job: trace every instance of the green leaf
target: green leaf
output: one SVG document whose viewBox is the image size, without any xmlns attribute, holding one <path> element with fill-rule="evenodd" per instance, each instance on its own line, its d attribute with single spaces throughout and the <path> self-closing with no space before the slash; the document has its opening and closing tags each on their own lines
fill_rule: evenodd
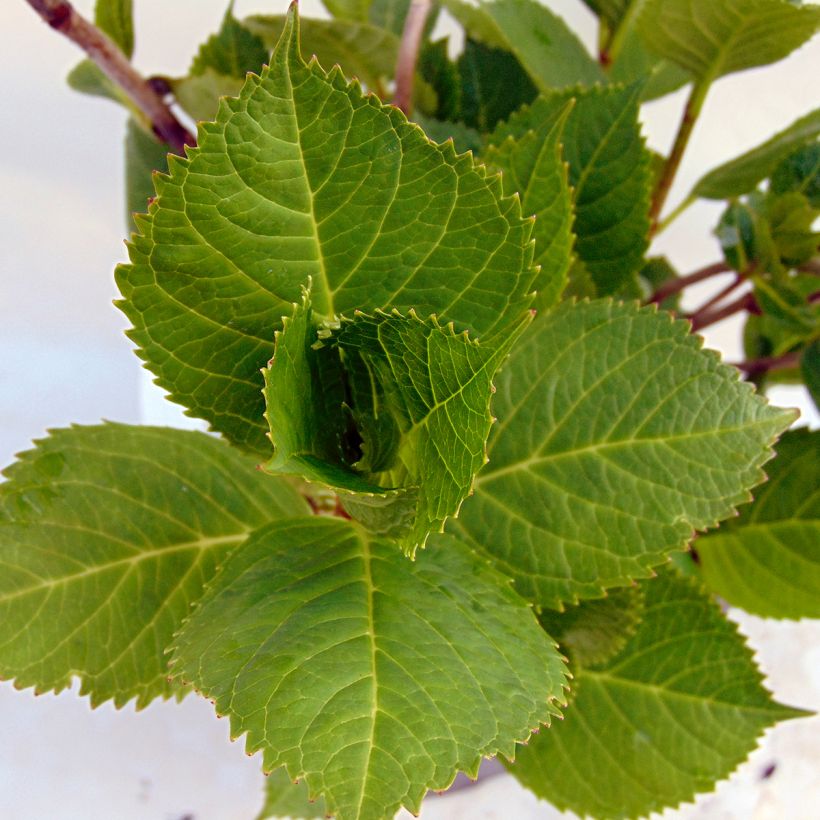
<svg viewBox="0 0 820 820">
<path fill-rule="evenodd" d="M 744 508 L 739 518 L 724 522 L 718 531 L 698 539 L 696 545 L 703 579 L 707 586 L 731 604 L 763 617 L 786 618 L 820 618 L 820 461 L 820 432 L 802 429 L 786 433 L 778 443 L 778 455 L 769 468 L 769 482 L 761 488 L 753 504 Z"/>
<path fill-rule="evenodd" d="M 536 272 L 532 265 L 531 222 L 521 218 L 519 202 L 502 196 L 500 181 L 466 155 L 456 156 L 451 145 L 435 146 L 393 106 L 384 106 L 345 81 L 337 69 L 326 75 L 315 62 L 307 66 L 298 53 L 298 25 L 293 12 L 268 69 L 248 78 L 239 99 L 222 101 L 217 121 L 199 126 L 198 148 L 170 161 L 170 177 L 156 177 L 157 195 L 130 246 L 131 264 L 118 268 L 117 279 L 124 298 L 119 304 L 135 326 L 130 335 L 160 383 L 177 401 L 242 447 L 263 456 L 269 454 L 264 425 L 261 369 L 273 353 L 273 335 L 311 277 L 313 310 L 325 320 L 351 311 L 390 308 L 436 316 L 482 338 L 502 328 L 529 305 Z"/>
<path fill-rule="evenodd" d="M 325 818 L 327 814 L 324 801 L 321 797 L 315 801 L 309 801 L 307 784 L 303 781 L 295 783 L 289 778 L 284 768 L 280 768 L 270 773 L 265 782 L 265 805 L 256 820 L 273 820 L 277 818 L 287 817 L 293 820 L 309 820 Z"/>
<path fill-rule="evenodd" d="M 642 80 L 644 84 L 641 97 L 642 101 L 651 101 L 671 93 L 692 80 L 691 75 L 681 67 L 671 61 L 659 58 L 647 50 L 637 30 L 631 28 L 625 38 L 622 46 L 608 72 L 610 82 L 628 85 Z"/>
<path fill-rule="evenodd" d="M 567 653 L 573 665 L 591 667 L 605 663 L 621 651 L 640 624 L 644 597 L 638 586 L 611 590 L 606 598 L 585 601 L 560 613 L 552 610 L 543 610 L 538 619 L 546 632 L 558 642 L 561 651 Z"/>
<path fill-rule="evenodd" d="M 206 71 L 210 70 L 227 77 L 244 78 L 248 72 L 259 72 L 262 66 L 268 61 L 269 53 L 262 40 L 234 17 L 231 3 L 226 12 L 219 32 L 208 39 L 200 48 L 190 67 L 189 74 L 194 77 L 203 75 Z"/>
<path fill-rule="evenodd" d="M 778 194 L 793 193 L 803 194 L 814 209 L 820 209 L 820 142 L 816 141 L 799 149 L 784 159 L 775 169 L 772 173 L 770 187 L 771 191 Z"/>
<path fill-rule="evenodd" d="M 128 107 L 128 102 L 118 86 L 106 76 L 98 66 L 90 60 L 83 60 L 73 68 L 66 78 L 68 86 L 77 92 L 114 101 Z"/>
<path fill-rule="evenodd" d="M 726 74 L 778 61 L 809 40 L 820 25 L 820 6 L 798 6 L 788 0 L 676 0 L 646 0 L 638 25 L 647 48 L 662 57 L 672 60 L 695 76 L 697 80 L 708 83 Z"/>
<path fill-rule="evenodd" d="M 574 97 L 576 102 L 568 118 L 563 134 L 564 158 L 569 163 L 569 180 L 574 189 L 576 252 L 591 275 L 600 295 L 615 293 L 629 276 L 643 267 L 643 255 L 648 245 L 650 188 L 650 156 L 644 145 L 638 120 L 641 85 L 634 85 L 628 88 L 600 87 L 556 93 L 541 97 L 531 106 L 512 116 L 508 123 L 500 125 L 489 139 L 491 145 L 499 145 L 510 136 L 520 138 L 530 130 L 543 134 L 543 123 L 550 121 Z"/>
<path fill-rule="evenodd" d="M 814 402 L 816 407 L 820 408 L 820 339 L 814 341 L 806 347 L 801 358 L 801 371 L 806 387 Z"/>
<path fill-rule="evenodd" d="M 713 790 L 715 783 L 729 775 L 755 747 L 761 732 L 776 722 L 806 714 L 773 702 L 740 634 L 694 582 L 668 572 L 642 585 L 645 600 L 640 627 L 621 653 L 601 667 L 574 669 L 575 698 L 563 721 L 536 736 L 518 755 L 510 771 L 526 786 L 561 809 L 598 817 L 640 817 L 692 799 L 696 793 Z"/>
<path fill-rule="evenodd" d="M 134 48 L 134 37 L 132 0 L 96 0 L 94 17 L 96 26 L 106 33 L 120 48 L 127 57 L 131 58 Z"/>
<path fill-rule="evenodd" d="M 604 588 L 627 585 L 631 578 L 645 577 L 673 551 L 684 549 L 694 530 L 710 528 L 749 498 L 748 489 L 764 478 L 759 466 L 771 456 L 769 446 L 794 418 L 794 412 L 771 408 L 713 352 L 701 350 L 701 340 L 687 332 L 687 325 L 653 309 L 602 301 L 576 304 L 565 303 L 536 319 L 495 381 L 498 389 L 493 408 L 499 419 L 488 444 L 489 463 L 475 481 L 475 495 L 467 501 L 454 529 L 515 579 L 519 592 L 542 606 L 560 609 L 563 602 L 599 596 Z"/>
<path fill-rule="evenodd" d="M 492 422 L 489 409 L 493 375 L 528 322 L 528 314 L 500 338 L 483 344 L 438 324 L 434 317 L 423 322 L 414 314 L 358 314 L 351 320 L 342 320 L 339 329 L 318 330 L 307 296 L 277 336 L 274 358 L 265 372 L 265 398 L 275 456 L 263 467 L 267 472 L 290 474 L 327 485 L 342 494 L 342 502 L 349 513 L 375 531 L 396 538 L 409 555 L 424 544 L 430 531 L 440 531 L 446 518 L 457 513 L 485 459 L 485 446 Z"/>
<path fill-rule="evenodd" d="M 112 698 L 118 707 L 134 697 L 141 708 L 155 698 L 182 694 L 178 684 L 169 684 L 164 650 L 222 559 L 254 529 L 276 518 L 306 511 L 306 505 L 288 485 L 257 472 L 253 461 L 229 448 L 225 443 L 200 433 L 170 429 L 106 424 L 55 431 L 4 473 L 9 480 L 0 486 L 0 612 L 4 624 L 0 645 L 0 678 L 14 678 L 18 687 L 35 686 L 38 692 L 65 689 L 75 674 L 82 679 L 81 693 L 90 695 L 92 706 Z"/>
<path fill-rule="evenodd" d="M 432 119 L 414 110 L 412 120 L 421 126 L 429 140 L 440 144 L 452 139 L 455 152 L 460 153 L 471 151 L 477 154 L 483 147 L 483 139 L 479 132 L 461 123 Z"/>
<path fill-rule="evenodd" d="M 263 751 L 266 771 L 285 764 L 289 778 L 306 780 L 310 797 L 324 795 L 327 811 L 343 820 L 389 817 L 402 805 L 417 813 L 425 790 L 446 788 L 460 769 L 475 777 L 482 757 L 499 753 L 511 758 L 533 729 L 558 713 L 554 701 L 563 701 L 564 670 L 561 658 L 527 606 L 500 576 L 455 539 L 439 535 L 415 561 L 407 561 L 392 543 L 374 538 L 352 523 L 336 519 L 302 518 L 264 528 L 232 555 L 178 637 L 172 670 L 215 701 L 217 713 L 229 715 L 234 736 L 247 733 L 248 752 Z"/>
<path fill-rule="evenodd" d="M 147 209 L 149 201 L 155 194 L 152 178 L 153 172 L 166 172 L 168 147 L 146 131 L 131 118 L 126 125 L 125 153 L 126 219 L 131 226 L 134 213 L 142 213 Z"/>
<path fill-rule="evenodd" d="M 778 165 L 796 150 L 814 142 L 820 135 L 820 107 L 800 119 L 762 144 L 731 161 L 709 172 L 693 188 L 692 195 L 709 199 L 725 199 L 741 195 L 754 190 L 758 183 L 770 176 L 774 172 Z"/>
<path fill-rule="evenodd" d="M 331 15 L 336 18 L 346 20 L 354 20 L 363 21 L 367 20 L 369 8 L 373 0 L 322 0 L 322 3 Z"/>
<path fill-rule="evenodd" d="M 589 85 L 606 80 L 603 71 L 562 19 L 534 0 L 485 0 L 474 5 L 458 0 L 444 0 L 443 5 L 464 27 L 471 37 L 487 45 L 511 52 L 529 74 L 536 86 L 543 92 L 583 84 Z"/>
<path fill-rule="evenodd" d="M 533 127 L 517 138 L 511 135 L 501 142 L 489 146 L 483 157 L 488 164 L 501 170 L 505 194 L 519 193 L 523 212 L 536 217 L 533 235 L 535 242 L 535 263 L 540 266 L 540 273 L 536 284 L 538 309 L 546 309 L 558 301 L 566 285 L 574 241 L 572 193 L 568 182 L 568 169 L 562 155 L 562 141 L 565 129 L 574 101 L 570 99 L 562 108 L 543 106 L 541 116 L 533 116 L 529 124 Z"/>
<path fill-rule="evenodd" d="M 406 17 L 410 6 L 410 0 L 370 0 L 369 4 L 368 19 L 373 25 L 392 32 L 398 36 L 402 34 Z M 437 15 L 437 9 L 435 5 L 424 28 L 431 29 Z"/>
</svg>

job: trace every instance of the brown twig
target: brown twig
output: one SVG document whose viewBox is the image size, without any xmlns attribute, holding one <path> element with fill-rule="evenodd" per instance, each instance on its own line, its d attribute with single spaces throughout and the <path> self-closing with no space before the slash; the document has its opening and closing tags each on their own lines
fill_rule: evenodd
<svg viewBox="0 0 820 820">
<path fill-rule="evenodd" d="M 432 0 L 411 0 L 404 26 L 397 60 L 396 73 L 396 84 L 394 98 L 394 105 L 400 109 L 409 117 L 412 112 L 412 99 L 414 78 L 421 41 L 427 19 L 432 7 Z"/>
<path fill-rule="evenodd" d="M 699 311 L 689 317 L 692 324 L 692 332 L 697 331 L 716 323 L 745 310 L 759 315 L 760 309 L 752 292 L 748 292 L 735 300 L 719 307 L 704 311 Z"/>
<path fill-rule="evenodd" d="M 801 357 L 801 351 L 793 351 L 780 356 L 770 357 L 763 357 L 736 363 L 734 366 L 741 370 L 749 376 L 756 375 L 774 370 L 790 369 L 799 366 Z"/>
<path fill-rule="evenodd" d="M 658 304 L 667 298 L 681 291 L 691 285 L 709 278 L 713 276 L 731 271 L 731 268 L 724 262 L 717 262 L 685 276 L 676 278 L 668 281 L 659 286 L 649 299 L 647 303 L 654 303 Z"/>
<path fill-rule="evenodd" d="M 732 281 L 704 303 L 696 310 L 692 314 L 702 313 L 709 310 L 724 299 L 746 280 L 746 276 L 742 274 L 738 274 Z"/>
<path fill-rule="evenodd" d="M 195 145 L 195 139 L 177 119 L 163 98 L 131 65 L 123 53 L 111 39 L 77 12 L 68 0 L 26 0 L 47 24 L 61 33 L 85 51 L 93 62 L 128 95 L 138 109 L 146 116 L 158 138 L 166 142 L 175 153 L 183 154 L 185 145 Z"/>
</svg>

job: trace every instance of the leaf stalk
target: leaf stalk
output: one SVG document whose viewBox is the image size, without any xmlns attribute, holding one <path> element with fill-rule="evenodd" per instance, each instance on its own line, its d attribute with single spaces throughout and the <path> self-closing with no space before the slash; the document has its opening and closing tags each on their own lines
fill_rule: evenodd
<svg viewBox="0 0 820 820">
<path fill-rule="evenodd" d="M 659 286 L 649 299 L 647 303 L 654 303 L 659 304 L 667 298 L 683 290 L 689 286 L 717 275 L 731 271 L 729 265 L 724 262 L 716 262 L 685 276 L 670 280 Z"/>
<path fill-rule="evenodd" d="M 412 100 L 414 79 L 420 46 L 426 22 L 432 7 L 432 0 L 411 0 L 403 30 L 398 54 L 396 70 L 396 84 L 394 98 L 394 105 L 404 112 L 408 117 L 412 114 Z"/>
</svg>

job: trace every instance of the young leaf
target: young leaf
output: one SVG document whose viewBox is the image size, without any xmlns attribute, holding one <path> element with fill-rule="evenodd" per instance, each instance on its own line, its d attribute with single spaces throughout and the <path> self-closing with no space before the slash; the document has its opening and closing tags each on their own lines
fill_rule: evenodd
<svg viewBox="0 0 820 820">
<path fill-rule="evenodd" d="M 498 377 L 494 411 L 500 417 L 488 444 L 489 463 L 475 480 L 476 491 L 453 528 L 515 579 L 519 592 L 542 606 L 560 609 L 563 602 L 599 596 L 604 588 L 626 585 L 632 577 L 645 577 L 673 551 L 684 549 L 694 530 L 710 528 L 749 498 L 748 489 L 763 480 L 760 466 L 772 455 L 769 446 L 794 418 L 794 412 L 771 408 L 711 351 L 701 350 L 701 339 L 688 333 L 688 325 L 648 308 L 600 301 L 561 305 L 535 321 Z"/>
<path fill-rule="evenodd" d="M 600 667 L 574 669 L 576 695 L 563 720 L 532 739 L 509 769 L 524 785 L 559 808 L 597 817 L 640 817 L 692 799 L 699 792 L 710 791 L 752 752 L 762 731 L 778 721 L 806 714 L 772 701 L 742 637 L 694 582 L 669 572 L 642 584 L 645 600 L 640 626 L 621 653 Z"/>
<path fill-rule="evenodd" d="M 809 40 L 820 25 L 820 7 L 812 5 L 802 6 L 785 0 L 651 0 L 646 0 L 638 25 L 646 47 L 660 56 L 672 60 L 693 74 L 697 80 L 708 83 L 726 74 L 778 61 Z"/>
<path fill-rule="evenodd" d="M 265 779 L 265 805 L 256 820 L 273 820 L 285 817 L 295 820 L 320 820 L 327 816 L 327 812 L 324 799 L 320 798 L 314 801 L 309 801 L 307 784 L 303 781 L 295 783 L 289 778 L 284 768 L 279 768 L 270 773 Z"/>
<path fill-rule="evenodd" d="M 78 92 L 111 100 L 128 108 L 129 101 L 117 84 L 107 77 L 97 65 L 90 60 L 83 60 L 72 69 L 66 79 L 68 86 Z"/>
<path fill-rule="evenodd" d="M 189 70 L 191 76 L 200 76 L 209 70 L 228 77 L 244 78 L 247 72 L 258 72 L 268 59 L 269 53 L 262 40 L 235 18 L 233 14 L 233 3 L 231 3 L 226 12 L 219 32 L 208 39 L 200 48 Z"/>
<path fill-rule="evenodd" d="M 266 771 L 285 764 L 289 778 L 306 780 L 310 797 L 324 796 L 328 812 L 343 820 L 390 817 L 402 804 L 416 813 L 426 789 L 446 789 L 460 769 L 475 777 L 482 755 L 514 755 L 516 744 L 558 712 L 554 702 L 563 701 L 564 671 L 562 659 L 525 604 L 499 575 L 454 538 L 439 535 L 415 561 L 406 560 L 392 543 L 374 538 L 350 521 L 302 518 L 264 528 L 232 555 L 177 638 L 172 671 L 214 700 L 218 713 L 229 715 L 234 736 L 247 733 L 248 752 L 263 751 Z"/>
<path fill-rule="evenodd" d="M 169 684 L 164 651 L 221 560 L 255 528 L 276 518 L 306 511 L 308 507 L 286 483 L 258 474 L 253 461 L 235 452 L 223 442 L 200 433 L 169 429 L 106 424 L 55 431 L 4 473 L 9 480 L 0 486 L 0 614 L 4 626 L 0 644 L 0 677 L 14 678 L 17 687 L 34 686 L 41 692 L 66 688 L 75 674 L 82 679 L 81 693 L 90 695 L 92 706 L 112 698 L 118 707 L 134 697 L 141 708 L 155 698 L 181 694 L 178 685 Z"/>
<path fill-rule="evenodd" d="M 132 57 L 134 46 L 134 36 L 132 0 L 96 0 L 94 18 L 96 26 L 106 33 L 119 47 L 128 58 Z"/>
<path fill-rule="evenodd" d="M 131 225 L 134 213 L 141 213 L 146 210 L 149 201 L 154 195 L 152 176 L 154 172 L 163 172 L 167 170 L 168 147 L 144 129 L 131 117 L 126 125 L 125 155 L 126 219 Z"/>
<path fill-rule="evenodd" d="M 493 375 L 528 322 L 528 315 L 494 343 L 481 344 L 438 324 L 435 318 L 422 322 L 415 314 L 358 314 L 351 320 L 342 320 L 339 329 L 322 331 L 319 343 L 310 301 L 306 298 L 277 336 L 274 358 L 265 372 L 267 415 L 275 452 L 263 469 L 272 473 L 296 474 L 307 480 L 320 482 L 342 494 L 344 508 L 374 531 L 396 538 L 409 555 L 424 544 L 430 531 L 440 531 L 446 518 L 457 513 L 485 459 L 485 446 L 492 422 L 489 410 Z"/>
<path fill-rule="evenodd" d="M 536 86 L 543 92 L 582 84 L 589 85 L 605 81 L 603 71 L 562 19 L 534 0 L 482 0 L 476 6 L 462 0 L 443 0 L 443 5 L 464 27 L 471 37 L 490 46 L 511 52 L 529 74 Z"/>
<path fill-rule="evenodd" d="M 820 135 L 820 107 L 803 117 L 759 146 L 706 174 L 693 188 L 692 196 L 710 199 L 726 199 L 742 195 L 754 190 L 758 183 L 770 176 L 781 162 L 796 150 L 817 140 Z"/>
<path fill-rule="evenodd" d="M 698 539 L 696 543 L 703 578 L 708 587 L 732 604 L 763 617 L 785 618 L 820 617 L 820 432 L 802 429 L 786 433 L 777 445 L 778 455 L 769 468 L 769 482 L 762 487 L 753 504 L 744 508 L 739 518 L 724 522 L 718 531 Z"/>
<path fill-rule="evenodd" d="M 200 125 L 197 148 L 170 163 L 170 177 L 157 177 L 158 194 L 130 247 L 131 264 L 118 268 L 117 278 L 124 299 L 119 304 L 135 326 L 130 335 L 172 399 L 208 421 L 233 442 L 253 452 L 267 455 L 260 369 L 272 354 L 273 333 L 312 277 L 313 309 L 325 319 L 358 309 L 370 312 L 383 307 L 436 315 L 482 337 L 503 327 L 529 305 L 536 272 L 532 266 L 531 221 L 522 219 L 517 199 L 502 197 L 500 181 L 466 155 L 456 156 L 451 146 L 434 145 L 397 110 L 347 84 L 337 69 L 327 74 L 314 62 L 307 66 L 299 55 L 297 14 L 292 10 L 281 40 L 261 77 L 250 76 L 238 99 L 222 101 L 217 122 Z"/>
<path fill-rule="evenodd" d="M 568 117 L 563 134 L 564 159 L 569 163 L 569 180 L 574 189 L 576 252 L 585 265 L 601 295 L 616 292 L 627 278 L 642 267 L 649 229 L 650 156 L 644 145 L 638 120 L 641 85 L 626 88 L 600 87 L 555 93 L 539 98 L 531 107 L 513 115 L 508 122 L 499 126 L 489 139 L 490 145 L 498 146 L 510 136 L 520 139 L 531 130 L 543 136 L 544 126 L 575 97 L 575 104 Z"/>
<path fill-rule="evenodd" d="M 545 109 L 540 117 L 533 116 L 529 124 L 533 127 L 516 139 L 511 135 L 501 142 L 490 145 L 483 158 L 488 164 L 501 170 L 505 194 L 519 193 L 523 213 L 532 214 L 536 217 L 533 235 L 535 242 L 535 263 L 541 267 L 536 286 L 538 293 L 536 304 L 537 309 L 546 309 L 558 301 L 566 285 L 574 241 L 572 193 L 569 186 L 567 165 L 562 158 L 562 141 L 567 119 L 574 104 L 572 99 L 561 108 L 541 106 Z"/>
</svg>

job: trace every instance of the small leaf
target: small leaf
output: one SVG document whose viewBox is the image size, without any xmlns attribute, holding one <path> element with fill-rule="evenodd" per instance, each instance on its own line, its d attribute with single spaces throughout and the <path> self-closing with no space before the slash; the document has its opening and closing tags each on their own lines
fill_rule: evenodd
<svg viewBox="0 0 820 820">
<path fill-rule="evenodd" d="M 189 74 L 194 77 L 202 75 L 208 70 L 227 77 L 244 78 L 248 72 L 259 72 L 262 66 L 268 61 L 269 51 L 260 38 L 247 28 L 234 17 L 231 3 L 226 12 L 219 32 L 208 39 L 200 48 L 190 67 Z"/>
<path fill-rule="evenodd" d="M 67 77 L 67 83 L 73 90 L 85 94 L 111 100 L 127 107 L 128 102 L 120 88 L 102 72 L 98 66 L 90 60 L 83 60 L 73 68 Z"/>
<path fill-rule="evenodd" d="M 574 189 L 575 213 L 574 231 L 577 237 L 575 248 L 601 295 L 615 293 L 631 274 L 643 268 L 643 255 L 648 245 L 650 188 L 650 156 L 644 145 L 638 120 L 641 85 L 625 88 L 609 86 L 555 93 L 540 97 L 533 105 L 513 115 L 508 122 L 499 126 L 489 139 L 490 145 L 498 146 L 510 136 L 521 138 L 530 130 L 543 135 L 543 123 L 549 121 L 575 97 L 575 104 L 568 117 L 563 135 L 564 159 L 569 163 L 569 180 Z"/>
<path fill-rule="evenodd" d="M 820 618 L 820 465 L 820 432 L 802 429 L 786 433 L 778 443 L 778 455 L 768 468 L 769 480 L 758 492 L 754 503 L 744 508 L 739 518 L 725 521 L 718 530 L 698 539 L 695 544 L 704 581 L 709 588 L 732 604 L 762 617 L 787 618 Z"/>
<path fill-rule="evenodd" d="M 127 58 L 132 56 L 134 47 L 134 37 L 132 0 L 96 0 L 94 18 L 96 26 L 106 33 L 120 48 Z"/>
<path fill-rule="evenodd" d="M 485 459 L 485 446 L 492 422 L 489 410 L 493 375 L 528 322 L 528 315 L 494 343 L 478 343 L 441 326 L 435 320 L 397 314 L 356 315 L 352 320 L 342 320 L 339 329 L 317 331 L 310 303 L 307 298 L 277 335 L 274 358 L 265 372 L 265 398 L 275 456 L 263 467 L 267 472 L 291 474 L 327 485 L 341 494 L 346 510 L 373 531 L 396 538 L 409 555 L 424 544 L 430 531 L 440 531 L 447 516 L 456 515 Z"/>
<path fill-rule="evenodd" d="M 794 193 L 804 194 L 810 205 L 815 209 L 820 209 L 820 142 L 816 141 L 794 152 L 787 157 L 776 167 L 771 176 L 770 190 L 777 194 Z"/>
<path fill-rule="evenodd" d="M 560 613 L 552 610 L 544 610 L 539 616 L 539 621 L 547 633 L 559 643 L 559 648 L 568 655 L 573 666 L 592 667 L 604 664 L 620 652 L 637 629 L 640 622 L 643 605 L 643 594 L 637 586 L 612 590 L 602 599 L 585 601 Z"/>
<path fill-rule="evenodd" d="M 320 798 L 314 801 L 309 801 L 307 784 L 303 781 L 295 783 L 289 778 L 284 768 L 280 768 L 273 771 L 265 780 L 265 805 L 256 820 L 272 820 L 279 818 L 286 817 L 292 820 L 320 820 L 327 816 L 324 799 Z"/>
<path fill-rule="evenodd" d="M 692 799 L 698 792 L 713 791 L 716 782 L 728 776 L 753 750 L 762 731 L 776 722 L 806 714 L 773 702 L 739 632 L 693 582 L 666 571 L 659 578 L 641 584 L 645 600 L 640 626 L 621 653 L 601 667 L 574 669 L 576 695 L 563 720 L 532 739 L 509 769 L 525 786 L 560 809 L 598 817 L 642 817 Z"/>
<path fill-rule="evenodd" d="M 131 335 L 161 385 L 192 414 L 206 419 L 232 442 L 263 457 L 268 455 L 260 370 L 273 353 L 273 334 L 312 277 L 313 310 L 324 320 L 355 311 L 391 308 L 439 317 L 482 338 L 502 328 L 529 306 L 536 272 L 532 266 L 531 221 L 521 219 L 518 201 L 502 196 L 501 185 L 468 155 L 456 156 L 451 146 L 435 146 L 397 110 L 347 84 L 337 69 L 326 75 L 316 62 L 306 65 L 299 55 L 297 17 L 292 11 L 281 41 L 260 78 L 250 75 L 238 99 L 222 101 L 217 122 L 200 125 L 197 148 L 170 162 L 170 177 L 156 177 L 157 195 L 130 246 L 131 264 L 118 268 L 117 279 L 124 298 L 119 304 L 134 325 Z"/>
<path fill-rule="evenodd" d="M 443 0 L 443 6 L 463 25 L 470 36 L 486 45 L 512 52 L 541 92 L 583 84 L 590 85 L 606 80 L 603 71 L 562 19 L 534 0 L 483 0 L 474 6 L 460 0 Z"/>
<path fill-rule="evenodd" d="M 149 201 L 154 195 L 153 172 L 166 172 L 168 147 L 146 131 L 131 118 L 126 125 L 125 153 L 126 218 L 130 226 L 134 213 L 142 213 L 147 209 Z"/>
<path fill-rule="evenodd" d="M 491 144 L 483 157 L 488 164 L 501 170 L 504 192 L 509 195 L 517 193 L 521 200 L 522 212 L 536 216 L 533 237 L 536 243 L 534 262 L 541 267 L 535 286 L 538 293 L 536 304 L 537 309 L 547 309 L 558 301 L 566 285 L 568 271 L 572 261 L 572 249 L 574 244 L 572 195 L 569 184 L 567 166 L 562 157 L 562 138 L 574 101 L 570 100 L 562 108 L 542 106 L 540 111 L 528 119 L 532 128 L 516 139 L 511 135 L 498 144 Z"/>
<path fill-rule="evenodd" d="M 342 820 L 389 817 L 402 805 L 416 813 L 426 789 L 445 789 L 460 769 L 475 777 L 482 757 L 500 753 L 510 758 L 534 728 L 558 713 L 554 701 L 563 701 L 564 667 L 559 655 L 525 603 L 512 592 L 505 580 L 455 539 L 439 535 L 415 561 L 406 560 L 392 543 L 371 537 L 352 522 L 314 518 L 296 519 L 261 529 L 227 561 L 216 580 L 177 638 L 173 671 L 215 701 L 217 713 L 229 715 L 234 736 L 247 733 L 248 752 L 263 751 L 266 771 L 285 764 L 289 778 L 306 780 L 310 798 L 324 795 L 327 811 Z"/>
<path fill-rule="evenodd" d="M 627 585 L 633 577 L 645 577 L 673 551 L 684 549 L 694 530 L 712 527 L 749 498 L 748 489 L 763 480 L 760 466 L 772 455 L 769 446 L 794 418 L 794 412 L 771 408 L 711 351 L 701 350 L 701 340 L 687 332 L 687 325 L 647 308 L 600 301 L 561 305 L 535 320 L 498 377 L 494 411 L 499 419 L 488 444 L 489 463 L 475 480 L 476 490 L 453 529 L 515 579 L 518 591 L 541 606 L 561 609 L 564 602 L 599 596 L 604 588 Z"/>
<path fill-rule="evenodd" d="M 0 486 L 0 611 L 4 629 L 0 641 L 0 677 L 13 678 L 18 687 L 35 686 L 38 692 L 65 689 L 75 674 L 82 680 L 81 693 L 90 695 L 92 706 L 113 698 L 118 707 L 135 697 L 140 708 L 155 698 L 182 694 L 179 685 L 168 683 L 167 658 L 164 651 L 219 562 L 254 529 L 278 517 L 306 512 L 307 506 L 285 482 L 258 474 L 253 461 L 229 448 L 224 442 L 200 433 L 170 429 L 108 424 L 55 431 L 4 473 L 9 480 Z"/>
<path fill-rule="evenodd" d="M 820 133 L 820 107 L 798 120 L 762 144 L 731 161 L 709 172 L 693 188 L 692 195 L 709 199 L 725 199 L 742 195 L 754 190 L 758 183 L 767 178 L 774 172 L 778 165 L 796 150 L 816 141 Z"/>
<path fill-rule="evenodd" d="M 700 81 L 708 83 L 726 74 L 778 61 L 809 40 L 820 25 L 820 8 L 813 5 L 800 6 L 788 0 L 667 0 L 646 0 L 638 25 L 646 47 L 660 56 L 672 60 L 691 73 Z"/>
</svg>

